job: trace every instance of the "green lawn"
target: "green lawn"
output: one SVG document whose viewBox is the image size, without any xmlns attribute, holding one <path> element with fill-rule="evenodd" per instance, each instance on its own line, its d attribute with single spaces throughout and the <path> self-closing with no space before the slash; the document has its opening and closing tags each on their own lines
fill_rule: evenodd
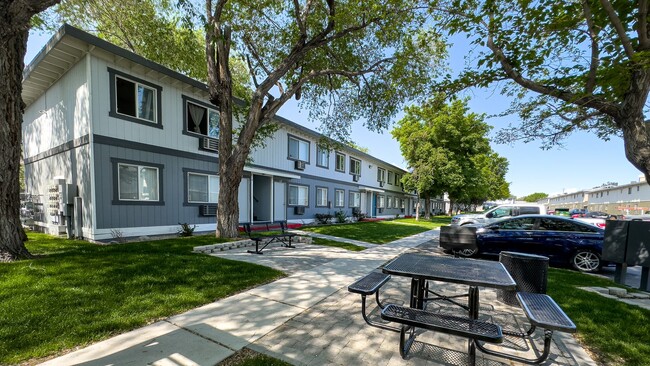
<svg viewBox="0 0 650 366">
<path fill-rule="evenodd" d="M 577 336 L 585 346 L 589 348 L 601 364 L 610 365 L 647 365 L 650 361 L 650 311 L 633 306 L 589 292 L 577 289 L 577 287 L 592 287 L 596 286 L 605 287 L 616 286 L 612 281 L 568 270 L 558 269 L 550 269 L 549 274 L 548 293 L 556 300 L 577 326 L 578 331 Z"/>
<path fill-rule="evenodd" d="M 341 248 L 346 249 L 352 251 L 361 251 L 367 249 L 364 247 L 358 246 L 353 244 L 336 241 L 326 239 L 318 238 L 312 238 L 312 244 L 328 246 Z"/>
<path fill-rule="evenodd" d="M 43 234 L 29 233 L 28 250 L 40 257 L 36 259 L 0 265 L 0 364 L 14 364 L 30 359 L 51 355 L 61 350 L 86 345 L 213 301 L 283 276 L 282 272 L 265 267 L 192 253 L 193 246 L 213 244 L 219 241 L 211 236 L 202 236 L 106 246 L 54 238 Z"/>
<path fill-rule="evenodd" d="M 361 222 L 350 224 L 342 224 L 304 227 L 300 230 L 310 231 L 318 233 L 368 242 L 369 243 L 382 244 L 430 230 L 440 226 L 449 224 L 450 219 L 447 217 L 435 217 L 429 221 L 422 219 L 419 222 L 414 219 L 400 219 L 385 221 L 365 222 Z"/>
</svg>

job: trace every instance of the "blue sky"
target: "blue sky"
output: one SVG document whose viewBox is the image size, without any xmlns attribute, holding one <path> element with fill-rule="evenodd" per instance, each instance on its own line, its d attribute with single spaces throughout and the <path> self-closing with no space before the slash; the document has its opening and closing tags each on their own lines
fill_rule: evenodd
<svg viewBox="0 0 650 366">
<path fill-rule="evenodd" d="M 506 179 L 510 184 L 511 193 L 517 196 L 522 196 L 536 192 L 552 194 L 579 189 L 587 189 L 611 181 L 623 184 L 636 181 L 641 173 L 625 159 L 622 139 L 614 137 L 609 141 L 600 140 L 593 134 L 578 132 L 566 140 L 564 148 L 555 148 L 551 150 L 541 150 L 539 142 L 527 143 L 518 143 L 511 145 L 492 144 L 493 149 L 501 155 L 507 158 L 510 164 Z M 381 134 L 367 131 L 360 122 L 353 127 L 351 139 L 358 145 L 369 148 L 370 154 L 397 166 L 406 167 L 399 149 L 399 144 L 393 139 L 388 130 Z M 509 99 L 500 95 L 496 90 L 471 90 L 466 93 L 471 98 L 469 105 L 472 112 L 490 115 L 502 112 L 509 106 Z M 313 129 L 317 130 L 318 124 L 308 120 L 308 112 L 300 110 L 293 101 L 280 108 L 279 115 Z M 48 41 L 49 35 L 31 34 L 28 43 L 28 48 L 25 61 L 27 65 Z M 493 133 L 511 123 L 516 124 L 518 120 L 517 116 L 487 119 L 488 123 L 494 126 Z M 452 68 L 462 67 L 464 51 L 462 45 L 452 47 L 450 60 Z"/>
</svg>

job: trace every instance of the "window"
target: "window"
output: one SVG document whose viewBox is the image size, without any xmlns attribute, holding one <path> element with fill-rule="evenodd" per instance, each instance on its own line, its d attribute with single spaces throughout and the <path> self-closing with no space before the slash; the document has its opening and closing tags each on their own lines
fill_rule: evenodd
<svg viewBox="0 0 650 366">
<path fill-rule="evenodd" d="M 317 158 L 316 165 L 320 167 L 328 168 L 329 166 L 329 150 L 325 149 L 326 148 L 317 147 Z"/>
<path fill-rule="evenodd" d="M 523 206 L 519 208 L 519 213 L 520 215 L 531 214 L 544 214 L 544 212 L 540 212 L 540 208 L 538 207 L 531 207 Z"/>
<path fill-rule="evenodd" d="M 400 204 L 399 203 L 400 199 L 396 197 L 395 196 L 393 208 L 400 208 Z"/>
<path fill-rule="evenodd" d="M 350 192 L 349 197 L 349 207 L 358 208 L 360 207 L 360 193 L 358 192 Z"/>
<path fill-rule="evenodd" d="M 387 208 L 392 208 L 393 206 L 393 197 L 389 196 L 387 198 Z"/>
<path fill-rule="evenodd" d="M 334 202 L 335 207 L 344 207 L 344 195 L 345 191 L 344 190 L 336 189 L 335 192 L 335 204 Z"/>
<path fill-rule="evenodd" d="M 328 204 L 328 189 L 324 187 L 316 187 L 316 206 L 319 207 L 326 207 Z"/>
<path fill-rule="evenodd" d="M 401 176 L 396 173 L 395 172 L 394 185 L 399 186 L 401 185 L 400 178 L 401 180 Z"/>
<path fill-rule="evenodd" d="M 162 128 L 160 98 L 162 87 L 156 85 L 113 69 L 108 68 L 110 84 L 110 107 L 109 116 L 160 128 Z"/>
<path fill-rule="evenodd" d="M 297 138 L 293 136 L 289 136 L 289 151 L 288 158 L 290 159 L 303 161 L 309 163 L 309 151 L 310 145 L 308 141 L 302 140 Z"/>
<path fill-rule="evenodd" d="M 377 208 L 384 208 L 385 206 L 385 196 L 381 195 L 378 195 L 377 198 Z"/>
<path fill-rule="evenodd" d="M 336 160 L 335 169 L 336 171 L 345 172 L 345 155 L 341 153 L 337 152 L 336 152 L 335 156 Z"/>
<path fill-rule="evenodd" d="M 118 163 L 118 196 L 120 201 L 159 201 L 159 169 L 155 167 L 151 167 Z"/>
<path fill-rule="evenodd" d="M 486 213 L 486 217 L 491 218 L 497 218 L 509 216 L 512 216 L 512 211 L 513 207 L 505 206 L 503 206 L 495 209 L 487 214 Z"/>
<path fill-rule="evenodd" d="M 215 175 L 211 175 L 195 173 L 188 173 L 188 202 L 193 203 L 217 203 L 219 192 L 219 177 Z"/>
<path fill-rule="evenodd" d="M 405 204 L 406 200 L 405 199 L 401 199 L 401 203 L 400 208 L 405 209 Z"/>
<path fill-rule="evenodd" d="M 288 204 L 292 206 L 308 206 L 308 196 L 309 190 L 308 186 L 289 185 L 289 197 Z"/>
<path fill-rule="evenodd" d="M 380 182 L 385 182 L 386 177 L 385 176 L 386 172 L 385 169 L 381 168 L 378 168 L 377 177 L 377 181 Z"/>
<path fill-rule="evenodd" d="M 388 172 L 388 184 L 393 184 L 393 172 L 389 171 Z"/>
<path fill-rule="evenodd" d="M 632 192 L 632 187 L 629 187 L 628 190 L 628 194 L 631 194 Z"/>
<path fill-rule="evenodd" d="M 494 225 L 498 228 L 504 230 L 533 230 L 536 218 L 520 218 L 516 219 L 508 220 L 502 223 Z"/>
<path fill-rule="evenodd" d="M 207 136 L 213 138 L 218 139 L 219 135 L 219 113 L 217 110 L 198 105 L 199 104 L 187 101 L 185 104 L 186 106 L 186 130 L 190 132 Z"/>
<path fill-rule="evenodd" d="M 361 161 L 357 159 L 351 157 L 350 160 L 350 174 L 359 175 L 361 175 Z"/>
<path fill-rule="evenodd" d="M 598 232 L 598 228 L 587 224 L 582 225 L 574 222 L 562 220 L 557 220 L 550 218 L 542 218 L 539 225 L 538 230 L 553 231 L 576 232 Z"/>
</svg>

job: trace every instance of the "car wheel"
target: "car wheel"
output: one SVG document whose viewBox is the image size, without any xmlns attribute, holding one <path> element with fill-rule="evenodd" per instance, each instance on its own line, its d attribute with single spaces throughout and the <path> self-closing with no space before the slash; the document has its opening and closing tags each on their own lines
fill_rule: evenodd
<svg viewBox="0 0 650 366">
<path fill-rule="evenodd" d="M 478 254 L 478 249 L 460 249 L 462 250 L 458 250 L 454 251 L 460 256 L 465 257 L 472 257 Z"/>
<path fill-rule="evenodd" d="M 587 272 L 591 273 L 600 271 L 602 266 L 602 262 L 600 257 L 597 253 L 590 251 L 582 250 L 575 253 L 571 261 L 572 266 L 577 270 L 583 272 Z"/>
</svg>

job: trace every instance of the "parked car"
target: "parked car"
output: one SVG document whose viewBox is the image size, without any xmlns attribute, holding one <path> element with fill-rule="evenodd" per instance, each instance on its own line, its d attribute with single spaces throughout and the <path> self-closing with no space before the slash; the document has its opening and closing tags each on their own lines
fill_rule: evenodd
<svg viewBox="0 0 650 366">
<path fill-rule="evenodd" d="M 580 217 L 586 213 L 588 211 L 585 209 L 573 209 L 569 211 L 569 217 L 575 218 L 576 217 Z"/>
<path fill-rule="evenodd" d="M 559 265 L 569 265 L 578 271 L 587 272 L 598 272 L 604 264 L 601 258 L 604 234 L 604 229 L 575 220 L 559 216 L 549 215 L 524 215 L 502 220 L 486 225 L 477 227 L 477 249 L 471 250 L 460 250 L 459 254 L 465 256 L 474 256 L 478 254 L 497 255 L 502 251 L 512 251 L 547 256 L 552 264 Z"/>
<path fill-rule="evenodd" d="M 580 217 L 588 218 L 592 218 L 607 219 L 610 215 L 605 212 L 597 211 L 587 211 Z"/>
<path fill-rule="evenodd" d="M 624 215 L 622 218 L 626 220 L 637 221 L 650 221 L 650 211 L 646 211 L 645 214 L 635 215 Z"/>
<path fill-rule="evenodd" d="M 532 204 L 511 204 L 498 206 L 480 214 L 462 214 L 453 216 L 451 222 L 450 226 L 461 226 L 471 224 L 487 224 L 500 219 L 527 214 L 546 214 L 546 207 L 543 205 L 530 203 Z"/>
<path fill-rule="evenodd" d="M 557 215 L 560 216 L 570 217 L 569 210 L 568 208 L 556 208 L 551 214 Z"/>
<path fill-rule="evenodd" d="M 608 218 L 590 217 L 577 217 L 573 219 L 577 221 L 578 221 L 597 226 L 598 227 L 604 229 L 606 225 L 606 219 Z"/>
</svg>

